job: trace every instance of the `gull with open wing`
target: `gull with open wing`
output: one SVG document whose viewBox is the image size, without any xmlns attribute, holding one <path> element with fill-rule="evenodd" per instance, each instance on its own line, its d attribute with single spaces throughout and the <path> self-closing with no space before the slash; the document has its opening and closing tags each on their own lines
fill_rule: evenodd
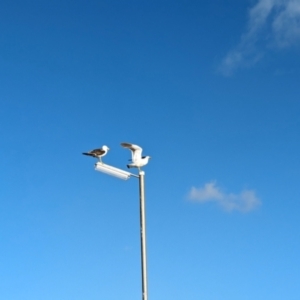
<svg viewBox="0 0 300 300">
<path fill-rule="evenodd" d="M 138 168 L 140 171 L 140 168 L 148 163 L 150 158 L 152 157 L 148 156 L 142 156 L 142 148 L 139 146 L 134 144 L 128 143 L 121 143 L 121 146 L 130 150 L 132 154 L 132 163 L 128 164 L 127 167 L 128 168 Z"/>
</svg>

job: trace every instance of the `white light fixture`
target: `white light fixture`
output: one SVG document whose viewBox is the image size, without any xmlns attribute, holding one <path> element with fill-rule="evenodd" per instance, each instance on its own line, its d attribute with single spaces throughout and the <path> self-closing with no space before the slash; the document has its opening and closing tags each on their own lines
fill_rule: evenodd
<svg viewBox="0 0 300 300">
<path fill-rule="evenodd" d="M 100 162 L 97 162 L 95 165 L 95 170 L 112 176 L 125 180 L 127 180 L 134 174 L 131 174 L 131 173 L 105 164 Z"/>
</svg>

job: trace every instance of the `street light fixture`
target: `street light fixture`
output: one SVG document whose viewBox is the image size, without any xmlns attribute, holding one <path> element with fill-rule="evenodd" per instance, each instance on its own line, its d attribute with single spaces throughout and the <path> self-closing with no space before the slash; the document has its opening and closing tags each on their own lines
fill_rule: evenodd
<svg viewBox="0 0 300 300">
<path fill-rule="evenodd" d="M 147 277 L 146 242 L 146 228 L 145 205 L 145 181 L 144 176 L 145 178 L 145 172 L 139 169 L 139 175 L 134 174 L 112 166 L 105 164 L 100 161 L 95 164 L 95 170 L 118 178 L 123 180 L 127 180 L 131 177 L 135 177 L 139 179 L 139 187 L 140 209 L 140 227 L 141 249 L 141 254 L 142 288 L 142 300 L 148 300 Z"/>
<path fill-rule="evenodd" d="M 95 170 L 118 178 L 120 179 L 127 180 L 132 176 L 137 177 L 139 176 L 136 175 L 118 168 L 99 162 L 95 164 Z"/>
</svg>

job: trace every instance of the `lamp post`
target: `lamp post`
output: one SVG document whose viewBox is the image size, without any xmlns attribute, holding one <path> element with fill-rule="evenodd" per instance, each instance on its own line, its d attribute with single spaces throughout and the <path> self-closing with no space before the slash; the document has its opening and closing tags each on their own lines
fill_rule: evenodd
<svg viewBox="0 0 300 300">
<path fill-rule="evenodd" d="M 146 250 L 146 229 L 145 208 L 145 193 L 144 178 L 145 174 L 144 171 L 140 171 L 139 174 L 139 180 L 140 202 L 140 214 L 141 244 L 141 254 L 142 276 L 142 298 L 143 300 L 147 300 L 148 298 L 147 283 L 147 271 Z"/>
<path fill-rule="evenodd" d="M 142 283 L 142 300 L 148 300 L 147 279 L 147 263 L 146 256 L 147 258 L 146 251 L 146 228 L 145 197 L 145 172 L 140 170 L 138 175 L 136 175 L 118 168 L 105 164 L 101 162 L 97 162 L 95 165 L 95 170 L 116 177 L 120 179 L 127 180 L 131 177 L 135 177 L 139 179 L 139 187 L 140 209 L 140 227 L 141 249 L 141 261 Z"/>
</svg>

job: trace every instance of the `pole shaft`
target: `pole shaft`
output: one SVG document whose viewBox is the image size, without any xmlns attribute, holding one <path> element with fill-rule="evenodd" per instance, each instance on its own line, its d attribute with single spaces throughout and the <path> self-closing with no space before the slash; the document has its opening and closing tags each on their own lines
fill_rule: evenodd
<svg viewBox="0 0 300 300">
<path fill-rule="evenodd" d="M 145 208 L 145 194 L 144 177 L 145 173 L 142 171 L 140 171 L 139 176 L 139 180 L 140 202 L 140 219 L 141 241 L 141 253 L 142 275 L 142 300 L 148 300 L 147 278 L 147 269 L 146 248 L 146 229 Z"/>
</svg>

